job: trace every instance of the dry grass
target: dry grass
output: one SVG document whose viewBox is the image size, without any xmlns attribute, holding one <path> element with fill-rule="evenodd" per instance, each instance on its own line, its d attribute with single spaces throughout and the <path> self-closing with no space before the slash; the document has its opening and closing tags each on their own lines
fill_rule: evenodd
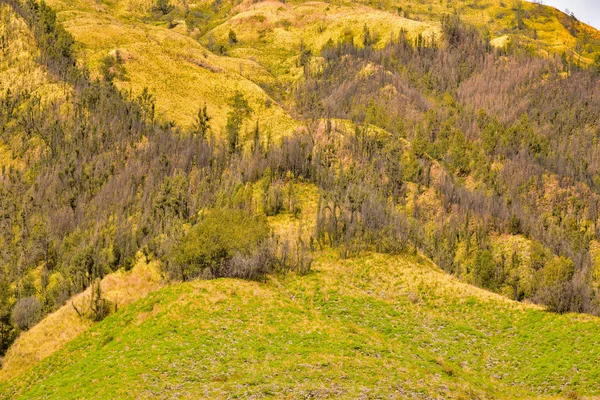
<svg viewBox="0 0 600 400">
<path fill-rule="evenodd" d="M 426 23 L 404 18 L 398 15 L 355 4 L 351 6 L 342 6 L 321 2 L 282 3 L 274 1 L 257 2 L 244 2 L 234 10 L 237 14 L 205 35 L 205 39 L 211 36 L 221 43 L 226 43 L 230 29 L 236 32 L 239 43 L 230 50 L 231 54 L 237 57 L 255 60 L 283 82 L 293 82 L 301 77 L 301 69 L 297 65 L 301 44 L 317 55 L 329 40 L 335 43 L 344 35 L 352 35 L 356 43 L 362 43 L 364 25 L 368 26 L 373 36 L 380 38 L 376 46 L 383 46 L 393 35 L 397 35 L 402 28 L 412 36 L 419 34 L 439 36 L 439 28 Z"/>
<path fill-rule="evenodd" d="M 342 260 L 334 249 L 317 252 L 313 270 L 308 276 L 273 276 L 265 283 L 225 279 L 170 285 L 117 312 L 19 377 L 0 384 L 0 393 L 23 398 L 62 398 L 66 393 L 73 398 L 143 398 L 168 394 L 180 398 L 283 397 L 290 393 L 319 397 L 350 398 L 366 397 L 387 398 L 393 393 L 401 397 L 482 398 L 557 398 L 568 389 L 596 395 L 597 319 L 589 316 L 548 314 L 533 305 L 518 303 L 458 281 L 418 254 L 393 256 L 369 253 Z M 295 188 L 303 212 L 297 220 L 285 214 L 268 219 L 274 230 L 283 236 L 294 235 L 298 224 L 315 219 L 317 187 L 299 183 Z M 123 286 L 135 293 L 139 283 L 124 285 L 125 275 L 117 275 L 103 281 L 107 295 Z M 500 248 L 527 247 L 519 237 L 500 237 L 495 241 Z M 575 331 L 578 336 L 578 346 L 585 350 L 573 352 L 569 343 Z M 151 272 L 151 283 L 159 277 Z M 564 379 L 575 376 L 566 385 Z"/>
<path fill-rule="evenodd" d="M 200 107 L 205 103 L 212 118 L 213 132 L 218 135 L 222 132 L 229 110 L 228 103 L 237 90 L 242 92 L 248 100 L 254 112 L 248 126 L 252 126 L 256 120 L 275 137 L 290 133 L 296 128 L 296 122 L 275 102 L 268 108 L 266 103 L 269 97 L 257 83 L 268 82 L 271 78 L 268 72 L 252 61 L 218 56 L 211 53 L 194 40 L 182 33 L 162 27 L 114 17 L 107 6 L 90 1 L 76 1 L 53 0 L 48 3 L 59 11 L 58 16 L 68 30 L 82 47 L 80 54 L 94 73 L 97 69 L 101 59 L 117 49 L 124 54 L 128 80 L 115 82 L 121 89 L 130 90 L 135 96 L 147 86 L 156 99 L 158 117 L 163 120 L 172 120 L 185 127 L 191 126 Z M 252 76 L 252 81 L 244 76 Z"/>
<path fill-rule="evenodd" d="M 0 59 L 0 94 L 9 89 L 13 92 L 27 91 L 35 96 L 39 96 L 43 104 L 61 100 L 70 92 L 70 88 L 59 84 L 49 74 L 46 68 L 36 63 L 37 50 L 35 41 L 24 22 L 16 17 L 12 11 L 6 6 L 0 6 L 0 35 L 3 39 L 6 46 Z M 24 169 L 31 159 L 39 157 L 39 143 L 33 138 L 26 144 L 28 149 L 24 151 L 22 139 L 19 135 L 14 135 L 8 143 L 0 143 L 0 166 Z"/>
<path fill-rule="evenodd" d="M 490 43 L 493 46 L 497 48 L 503 48 L 507 46 L 511 38 L 507 35 L 502 35 L 491 40 Z"/>
<path fill-rule="evenodd" d="M 82 293 L 76 295 L 57 311 L 49 315 L 30 330 L 22 333 L 11 347 L 4 358 L 0 375 L 0 381 L 9 379 L 22 373 L 61 348 L 95 324 L 90 320 L 79 316 L 75 307 L 83 314 L 89 306 L 91 293 L 89 288 Z M 118 271 L 105 277 L 101 283 L 103 297 L 116 304 L 119 308 L 124 307 L 154 291 L 161 287 L 161 279 L 158 263 L 154 261 L 148 263 L 143 256 L 138 256 L 137 263 L 130 272 Z"/>
<path fill-rule="evenodd" d="M 314 184 L 304 183 L 296 183 L 294 187 L 298 202 L 301 212 L 297 218 L 289 213 L 282 213 L 268 218 L 269 225 L 272 229 L 274 233 L 284 240 L 295 243 L 300 236 L 305 244 L 309 244 L 310 236 L 314 234 L 317 213 L 318 193 L 318 189 Z M 263 194 L 260 185 L 255 185 L 255 195 L 258 199 Z"/>
</svg>

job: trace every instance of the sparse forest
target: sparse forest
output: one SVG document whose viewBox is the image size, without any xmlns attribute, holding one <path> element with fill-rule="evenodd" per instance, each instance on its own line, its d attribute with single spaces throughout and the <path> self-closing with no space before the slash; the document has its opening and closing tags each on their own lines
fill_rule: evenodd
<svg viewBox="0 0 600 400">
<path fill-rule="evenodd" d="M 240 91 L 230 99 L 226 127 L 215 127 L 206 106 L 199 108 L 196 124 L 188 130 L 155 117 L 155 97 L 147 89 L 138 95 L 119 90 L 112 81 L 128 76 L 119 53 L 103 58 L 99 80 L 76 61 L 73 37 L 57 22 L 55 12 L 43 2 L 3 0 L 31 29 L 39 50 L 36 58 L 64 88 L 61 96 L 47 103 L 33 92 L 7 90 L 0 94 L 0 141 L 27 161 L 25 170 L 3 165 L 0 178 L 0 351 L 4 353 L 19 331 L 26 329 L 113 270 L 130 267 L 138 251 L 161 261 L 167 276 L 177 280 L 226 277 L 261 279 L 268 273 L 286 271 L 309 272 L 312 250 L 335 247 L 344 258 L 371 251 L 394 254 L 422 252 L 446 271 L 466 281 L 517 300 L 536 302 L 555 312 L 600 313 L 598 274 L 590 252 L 591 243 L 600 240 L 600 163 L 599 131 L 600 88 L 597 67 L 582 68 L 558 56 L 544 58 L 516 48 L 493 49 L 486 37 L 454 16 L 443 17 L 443 40 L 400 31 L 384 46 L 377 46 L 377 37 L 365 25 L 361 38 L 348 34 L 336 42 L 330 40 L 319 55 L 300 48 L 298 62 L 305 72 L 288 97 L 302 126 L 295 134 L 277 141 L 266 140 L 260 123 L 248 124 L 254 110 Z M 310 232 L 310 241 L 297 240 L 297 250 L 270 232 L 265 218 L 284 212 L 298 214 L 292 189 L 297 182 L 310 182 L 319 187 L 315 232 Z M 527 263 L 518 249 L 498 251 L 495 240 L 502 235 L 525 238 L 531 243 Z M 152 11 L 163 16 L 173 11 L 169 2 L 160 1 Z M 230 29 L 229 46 L 241 39 Z"/>
</svg>

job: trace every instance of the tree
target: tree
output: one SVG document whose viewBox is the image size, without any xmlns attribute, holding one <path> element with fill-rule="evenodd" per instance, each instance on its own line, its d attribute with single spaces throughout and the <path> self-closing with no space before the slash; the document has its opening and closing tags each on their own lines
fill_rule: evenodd
<svg viewBox="0 0 600 400">
<path fill-rule="evenodd" d="M 477 285 L 481 287 L 493 290 L 497 289 L 496 270 L 496 264 L 490 251 L 486 249 L 477 253 L 473 272 L 474 276 L 474 280 Z"/>
<path fill-rule="evenodd" d="M 228 34 L 228 38 L 230 46 L 235 44 L 239 42 L 238 41 L 237 36 L 235 32 L 236 31 L 230 30 Z"/>
<path fill-rule="evenodd" d="M 365 24 L 363 28 L 363 46 L 366 48 L 371 47 L 374 43 L 375 42 L 373 38 L 367 25 Z"/>
<path fill-rule="evenodd" d="M 195 132 L 200 138 L 205 139 L 207 134 L 211 129 L 210 124 L 211 117 L 207 114 L 207 108 L 206 104 L 201 108 L 199 109 L 196 121 L 195 128 Z"/>
<path fill-rule="evenodd" d="M 21 330 L 28 330 L 40 320 L 42 316 L 42 304 L 34 295 L 29 297 L 25 297 L 18 300 L 12 312 L 12 319 L 17 327 Z"/>
<path fill-rule="evenodd" d="M 252 111 L 252 110 L 247 101 L 241 92 L 237 91 L 235 95 L 231 98 L 230 103 L 231 110 L 228 114 L 226 128 L 230 152 L 234 153 L 237 151 L 239 143 L 239 136 L 241 127 L 245 119 L 249 117 Z"/>
<path fill-rule="evenodd" d="M 600 75 L 600 54 L 597 54 L 595 57 L 594 63 L 592 67 L 592 70 L 595 74 Z"/>
<path fill-rule="evenodd" d="M 249 256 L 260 247 L 261 243 L 269 238 L 269 230 L 266 218 L 253 216 L 242 210 L 223 210 L 215 209 L 207 212 L 202 218 L 176 246 L 171 250 L 169 258 L 169 269 L 172 276 L 184 280 L 189 280 L 203 275 L 215 277 L 227 276 L 227 263 L 236 255 Z"/>
<path fill-rule="evenodd" d="M 104 298 L 102 294 L 101 281 L 98 277 L 94 282 L 92 286 L 90 304 L 90 309 L 89 318 L 96 322 L 101 321 L 108 316 L 113 309 L 114 308 L 111 302 Z"/>
<path fill-rule="evenodd" d="M 522 0 L 518 0 L 515 4 L 514 10 L 515 14 L 515 24 L 517 29 L 522 31 L 525 27 L 524 21 L 525 13 L 525 12 Z"/>
<path fill-rule="evenodd" d="M 137 100 L 142 112 L 142 120 L 152 124 L 154 123 L 155 113 L 155 99 L 153 95 L 152 95 L 147 87 L 144 87 L 140 95 L 138 95 Z"/>
<path fill-rule="evenodd" d="M 123 81 L 127 79 L 127 73 L 124 64 L 123 60 L 118 50 L 104 57 L 101 61 L 100 68 L 100 72 L 105 82 L 112 82 L 116 78 Z"/>
<path fill-rule="evenodd" d="M 459 175 L 463 176 L 467 175 L 470 171 L 469 162 L 469 147 L 467 142 L 464 136 L 461 131 L 456 131 L 451 149 L 450 150 L 450 157 L 452 169 Z"/>
<path fill-rule="evenodd" d="M 0 280 L 0 356 L 3 356 L 16 337 L 17 332 L 11 320 L 11 305 L 10 298 L 12 295 L 10 285 L 8 280 L 3 276 Z"/>
<path fill-rule="evenodd" d="M 153 10 L 158 12 L 163 15 L 166 15 L 170 13 L 174 8 L 174 7 L 170 2 L 169 0 L 157 0 L 155 6 L 154 4 Z"/>
</svg>

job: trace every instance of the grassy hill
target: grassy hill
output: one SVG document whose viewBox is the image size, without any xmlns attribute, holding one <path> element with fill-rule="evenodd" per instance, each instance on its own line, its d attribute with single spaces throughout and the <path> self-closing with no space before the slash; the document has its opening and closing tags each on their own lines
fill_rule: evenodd
<svg viewBox="0 0 600 400">
<path fill-rule="evenodd" d="M 49 0 L 60 21 L 75 40 L 75 59 L 55 25 L 51 9 L 31 8 L 21 20 L 1 7 L 0 37 L 9 44 L 0 59 L 1 135 L 0 227 L 1 327 L 20 334 L 5 355 L 0 372 L 0 398 L 458 398 L 569 398 L 600 396 L 600 319 L 566 311 L 598 312 L 600 303 L 600 206 L 596 115 L 600 99 L 595 72 L 570 67 L 592 63 L 599 50 L 598 32 L 551 8 L 528 3 L 491 1 L 243 1 Z M 214 209 L 264 221 L 264 215 L 273 234 L 274 251 L 294 255 L 300 240 L 315 258 L 311 272 L 301 276 L 283 267 L 258 282 L 223 278 L 196 259 L 194 241 L 220 222 L 201 225 Z M 200 107 L 207 105 L 212 133 L 225 140 L 235 103 L 238 98 L 240 142 L 216 141 L 191 130 Z M 78 313 L 93 302 L 94 286 L 102 277 L 101 292 L 117 310 L 100 323 Z M 165 280 L 171 268 L 191 266 L 191 275 L 222 278 L 183 283 Z M 12 324 L 17 304 L 38 304 L 32 324 Z M 252 262 L 258 252 L 241 248 L 213 262 Z M 134 100 L 146 87 L 156 102 L 157 118 L 147 119 L 149 104 Z M 112 80 L 104 77 L 107 62 L 122 68 Z M 442 27 L 441 16 L 456 13 L 472 27 L 450 18 Z M 26 16 L 44 49 L 40 50 L 25 23 Z M 563 54 L 570 62 L 550 61 L 545 55 Z M 419 43 L 418 36 L 437 40 L 439 47 Z M 545 304 L 564 315 L 553 314 L 530 301 Z M 173 257 L 174 249 L 186 249 L 186 258 Z M 88 67 L 92 80 L 75 65 Z M 7 88 L 20 93 L 16 102 Z"/>
<path fill-rule="evenodd" d="M 600 368 L 598 364 L 600 328 L 599 319 L 580 315 L 551 315 L 534 306 L 520 304 L 458 282 L 421 257 L 371 254 L 343 261 L 333 252 L 320 253 L 310 276 L 273 276 L 265 284 L 226 279 L 173 285 L 151 294 L 106 319 L 27 372 L 1 385 L 0 393 L 9 398 L 228 398 L 232 397 L 345 398 L 488 398 L 575 397 L 579 395 L 599 395 Z"/>
<path fill-rule="evenodd" d="M 31 329 L 21 334 L 13 344 L 3 359 L 0 380 L 4 381 L 19 375 L 58 350 L 92 326 L 94 322 L 77 314 L 89 311 L 92 288 L 90 287 L 84 292 L 74 296 L 65 304 Z M 157 263 L 146 263 L 142 256 L 130 272 L 120 271 L 109 275 L 102 280 L 102 290 L 105 298 L 119 307 L 123 307 L 156 290 L 161 287 L 161 275 Z"/>
</svg>

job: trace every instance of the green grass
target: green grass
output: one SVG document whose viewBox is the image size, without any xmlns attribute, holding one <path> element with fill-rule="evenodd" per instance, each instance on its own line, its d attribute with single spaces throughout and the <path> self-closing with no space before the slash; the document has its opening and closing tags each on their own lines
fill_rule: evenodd
<svg viewBox="0 0 600 400">
<path fill-rule="evenodd" d="M 538 307 L 517 303 L 460 282 L 420 257 L 411 255 L 387 256 L 370 253 L 354 259 L 341 259 L 332 251 L 318 252 L 313 272 L 307 276 L 271 277 L 265 284 L 224 279 L 172 285 L 151 294 L 97 324 L 27 370 L 0 385 L 0 398 L 163 398 L 168 396 L 189 398 L 254 397 L 411 398 L 516 398 L 564 396 L 571 393 L 600 396 L 600 320 L 589 316 L 548 314 Z M 137 93 L 147 85 L 157 97 L 160 116 L 189 126 L 200 104 L 207 103 L 217 131 L 225 124 L 228 98 L 238 89 L 248 97 L 257 119 L 274 135 L 292 132 L 297 124 L 282 107 L 264 105 L 269 96 L 257 84 L 298 79 L 301 70 L 295 66 L 296 49 L 301 40 L 316 51 L 330 38 L 337 39 L 349 26 L 357 38 L 365 23 L 379 26 L 382 39 L 400 27 L 413 26 L 416 32 L 439 29 L 439 15 L 448 11 L 444 1 L 411 3 L 410 13 L 424 16 L 425 22 L 410 21 L 388 12 L 356 7 L 351 3 L 328 5 L 324 3 L 257 4 L 256 10 L 240 9 L 211 32 L 221 41 L 233 27 L 240 41 L 226 56 L 216 56 L 181 31 L 139 22 L 124 2 L 102 3 L 85 0 L 53 0 L 49 1 L 85 52 L 88 64 L 94 68 L 102 57 L 117 47 L 123 51 L 130 80 L 117 83 Z M 317 189 L 302 183 L 296 187 L 305 219 L 286 214 L 268 218 L 276 233 L 288 237 L 313 231 Z M 457 1 L 466 19 L 477 24 L 491 24 L 493 35 L 502 35 L 510 16 L 500 17 L 497 3 L 478 9 Z M 39 68 L 24 84 L 40 76 L 42 92 L 52 94 L 61 91 Z M 550 43 L 552 31 L 566 47 L 573 43 L 561 30 L 539 27 L 540 40 Z M 501 251 L 526 246 L 517 238 L 501 238 L 493 244 Z M 0 80 L 4 86 L 14 76 L 22 76 L 0 62 Z M 0 149 L 0 164 L 15 157 L 6 145 Z M 436 199 L 423 197 L 423 212 L 437 208 Z M 213 67 L 215 71 L 196 65 L 191 59 Z M 265 21 L 251 20 L 254 14 L 265 15 Z M 267 30 L 263 38 L 257 36 L 256 27 Z M 324 19 L 335 21 L 321 31 Z"/>
<path fill-rule="evenodd" d="M 171 285 L 114 314 L 23 375 L 1 385 L 0 394 L 13 398 L 163 398 L 169 396 L 188 398 L 257 397 L 376 397 L 515 398 L 563 395 L 571 391 L 587 395 L 599 395 L 600 320 L 591 317 L 571 315 L 560 316 L 547 313 L 536 307 L 519 304 L 461 283 L 416 256 L 385 256 L 374 254 L 341 261 L 334 252 L 320 253 L 313 273 L 304 277 L 291 276 L 273 278 L 264 284 L 224 279 Z"/>
</svg>

